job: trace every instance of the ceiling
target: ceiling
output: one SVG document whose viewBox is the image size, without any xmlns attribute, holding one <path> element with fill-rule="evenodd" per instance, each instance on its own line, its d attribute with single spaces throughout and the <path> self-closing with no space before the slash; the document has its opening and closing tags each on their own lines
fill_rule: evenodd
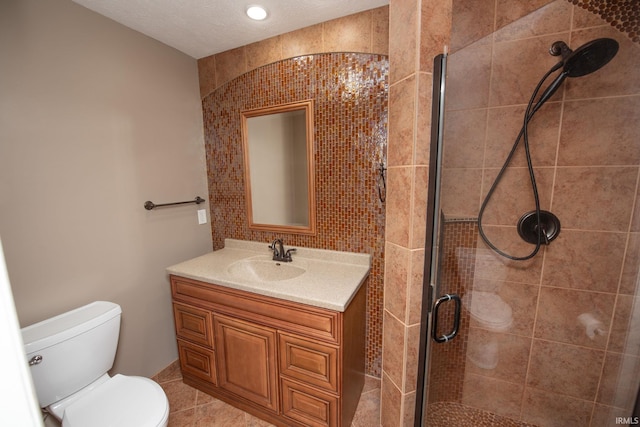
<svg viewBox="0 0 640 427">
<path fill-rule="evenodd" d="M 340 17 L 386 5 L 390 0 L 73 0 L 74 2 L 185 53 L 197 59 L 295 30 Z M 246 16 L 245 11 L 247 7 L 256 4 L 260 5 L 267 9 L 269 16 L 263 21 L 253 21 Z"/>
</svg>

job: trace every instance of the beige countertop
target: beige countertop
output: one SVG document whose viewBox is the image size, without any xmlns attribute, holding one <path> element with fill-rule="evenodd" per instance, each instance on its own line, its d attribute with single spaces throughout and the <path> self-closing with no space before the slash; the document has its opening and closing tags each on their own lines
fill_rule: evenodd
<svg viewBox="0 0 640 427">
<path fill-rule="evenodd" d="M 371 258 L 370 254 L 365 254 L 306 248 L 298 248 L 292 255 L 293 262 L 280 264 L 285 268 L 301 268 L 305 271 L 296 277 L 282 280 L 261 280 L 231 273 L 244 260 L 256 260 L 265 261 L 272 256 L 272 252 L 268 249 L 269 243 L 244 241 L 232 239 L 225 239 L 225 247 L 221 249 L 187 261 L 168 267 L 167 273 L 205 282 L 263 295 L 343 312 L 369 274 Z M 292 248 L 285 244 L 285 249 Z"/>
</svg>

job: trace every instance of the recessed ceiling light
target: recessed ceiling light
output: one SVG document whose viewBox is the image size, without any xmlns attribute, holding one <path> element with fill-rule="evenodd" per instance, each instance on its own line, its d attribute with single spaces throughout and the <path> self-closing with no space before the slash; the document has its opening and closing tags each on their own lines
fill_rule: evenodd
<svg viewBox="0 0 640 427">
<path fill-rule="evenodd" d="M 263 7 L 254 5 L 247 8 L 246 13 L 251 19 L 258 20 L 264 20 L 267 16 L 267 12 Z"/>
</svg>

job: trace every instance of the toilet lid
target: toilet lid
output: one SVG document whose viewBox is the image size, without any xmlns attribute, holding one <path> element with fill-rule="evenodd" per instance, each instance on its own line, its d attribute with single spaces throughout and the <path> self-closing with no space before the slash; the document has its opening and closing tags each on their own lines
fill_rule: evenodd
<svg viewBox="0 0 640 427">
<path fill-rule="evenodd" d="M 475 291 L 471 291 L 464 296 L 463 301 L 472 317 L 486 327 L 496 330 L 502 330 L 508 328 L 512 322 L 512 309 L 500 296 L 493 292 Z"/>
<path fill-rule="evenodd" d="M 87 426 L 98 427 L 156 427 L 166 422 L 168 417 L 169 409 L 168 401 L 161 387 L 156 383 L 148 378 L 123 376 L 118 374 L 111 378 L 84 397 L 73 403 L 65 410 L 62 422 L 63 427 L 83 427 Z"/>
</svg>

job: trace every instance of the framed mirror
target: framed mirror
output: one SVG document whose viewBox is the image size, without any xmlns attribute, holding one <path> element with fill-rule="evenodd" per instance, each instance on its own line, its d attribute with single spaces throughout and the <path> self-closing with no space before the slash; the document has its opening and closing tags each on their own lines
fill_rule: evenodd
<svg viewBox="0 0 640 427">
<path fill-rule="evenodd" d="M 246 198 L 249 229 L 304 234 L 316 234 L 313 147 L 313 100 L 300 102 L 244 111 L 241 112 L 242 134 L 244 158 Z"/>
</svg>

